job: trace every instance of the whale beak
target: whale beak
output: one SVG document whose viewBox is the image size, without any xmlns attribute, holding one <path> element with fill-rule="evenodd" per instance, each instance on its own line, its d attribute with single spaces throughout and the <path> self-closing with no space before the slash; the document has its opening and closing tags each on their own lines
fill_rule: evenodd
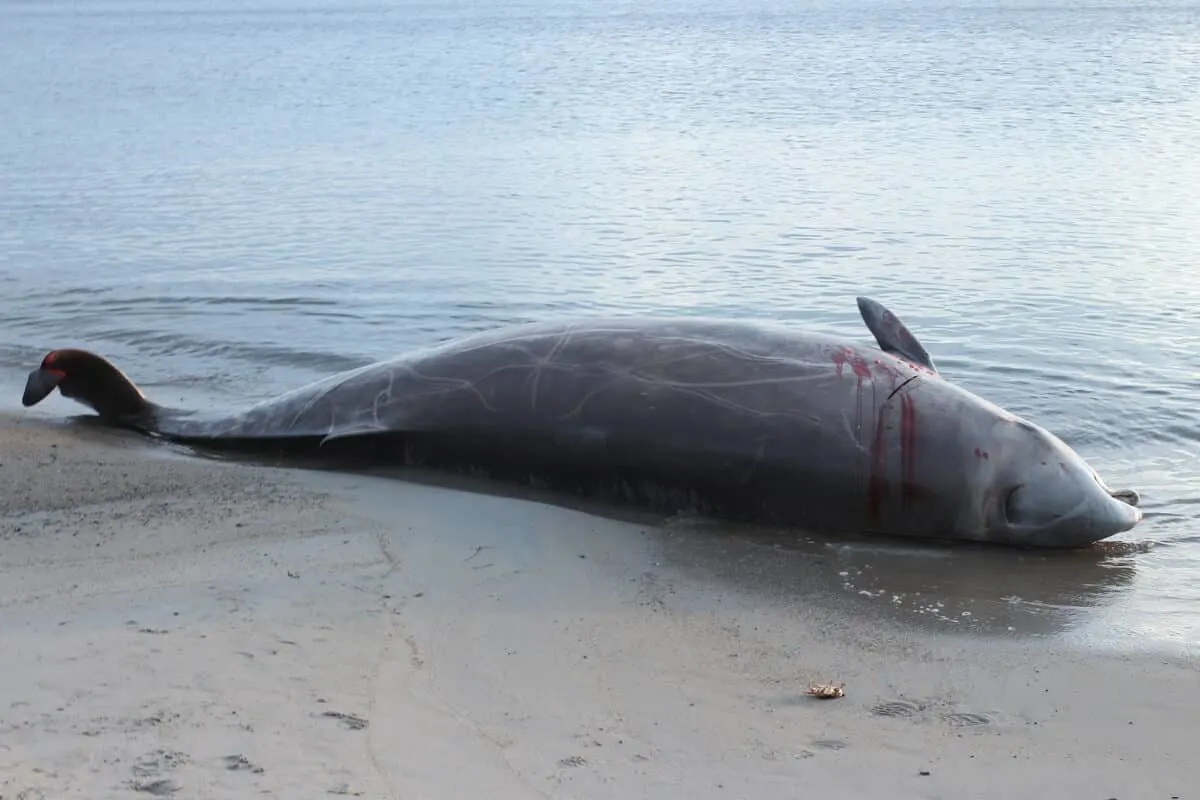
<svg viewBox="0 0 1200 800">
<path fill-rule="evenodd" d="M 60 383 L 65 377 L 66 373 L 56 369 L 39 368 L 29 374 L 22 398 L 23 406 L 28 407 L 36 404 L 49 395 Z"/>
<path fill-rule="evenodd" d="M 1144 511 L 1136 505 L 1140 499 L 1137 493 L 1132 490 L 1111 491 L 1093 499 L 1088 512 L 1084 517 L 1089 523 L 1086 528 L 1088 532 L 1079 544 L 1089 544 L 1086 540 L 1097 541 L 1131 530 L 1144 519 Z"/>
<path fill-rule="evenodd" d="M 1145 513 L 1137 505 L 1138 497 L 1136 493 L 1131 490 L 1114 493 L 1110 496 L 1115 501 L 1109 508 L 1109 518 L 1118 533 L 1130 530 L 1142 521 Z"/>
</svg>

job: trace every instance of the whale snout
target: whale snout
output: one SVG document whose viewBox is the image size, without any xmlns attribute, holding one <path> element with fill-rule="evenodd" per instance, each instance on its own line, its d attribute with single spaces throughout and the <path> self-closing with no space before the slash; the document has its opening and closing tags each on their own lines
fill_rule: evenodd
<svg viewBox="0 0 1200 800">
<path fill-rule="evenodd" d="M 1143 520 L 1145 514 L 1140 507 L 1140 495 L 1136 490 L 1130 489 L 1114 490 L 1107 486 L 1097 473 L 1091 474 L 1102 493 L 1102 497 L 1090 491 L 1083 515 L 1097 534 L 1089 541 L 1096 541 L 1131 530 Z"/>
<path fill-rule="evenodd" d="M 1098 538 L 1104 538 L 1130 530 L 1140 523 L 1144 516 L 1144 511 L 1137 505 L 1140 499 L 1137 493 L 1131 489 L 1109 493 L 1107 502 L 1098 509 L 1094 509 L 1092 515 L 1096 521 L 1096 529 L 1100 531 L 1109 530 L 1107 534 Z"/>
<path fill-rule="evenodd" d="M 1130 530 L 1140 523 L 1144 515 L 1138 504 L 1141 499 L 1135 490 L 1110 490 L 1098 480 L 1094 481 L 1030 481 L 1014 488 L 1008 493 L 1004 506 L 1010 536 L 1032 546 L 1062 548 L 1068 548 L 1084 546 Z"/>
</svg>

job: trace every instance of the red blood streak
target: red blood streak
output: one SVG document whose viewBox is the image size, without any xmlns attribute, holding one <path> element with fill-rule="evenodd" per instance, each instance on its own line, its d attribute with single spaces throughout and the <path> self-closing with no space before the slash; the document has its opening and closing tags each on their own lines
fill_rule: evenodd
<svg viewBox="0 0 1200 800">
<path fill-rule="evenodd" d="M 902 499 L 905 507 L 911 503 L 915 495 L 915 447 L 916 417 L 914 401 L 910 394 L 901 394 L 901 427 Z"/>
<path fill-rule="evenodd" d="M 878 522 L 882 508 L 883 496 L 887 486 L 885 448 L 885 437 L 886 413 L 888 406 L 884 405 L 878 412 L 874 438 L 871 448 L 871 462 L 868 492 L 869 512 L 872 521 Z"/>
<path fill-rule="evenodd" d="M 835 351 L 832 355 L 832 360 L 836 366 L 837 376 L 842 378 L 843 370 L 847 360 L 847 355 L 841 351 Z"/>
<path fill-rule="evenodd" d="M 901 376 L 901 372 L 896 368 L 894 364 L 889 363 L 880 359 L 875 359 L 874 362 L 876 370 L 887 374 L 894 378 L 899 379 Z"/>
<path fill-rule="evenodd" d="M 844 366 L 849 362 L 855 375 L 860 379 L 871 377 L 871 371 L 866 359 L 849 348 L 833 351 L 831 358 L 837 369 L 837 376 L 842 377 Z"/>
<path fill-rule="evenodd" d="M 833 351 L 831 358 L 836 367 L 836 373 L 839 378 L 843 377 L 845 364 L 849 363 L 857 379 L 856 395 L 856 416 L 855 427 L 856 431 L 860 431 L 862 426 L 863 398 L 863 379 L 872 379 L 872 372 L 865 358 L 855 353 L 854 349 L 846 347 Z"/>
</svg>

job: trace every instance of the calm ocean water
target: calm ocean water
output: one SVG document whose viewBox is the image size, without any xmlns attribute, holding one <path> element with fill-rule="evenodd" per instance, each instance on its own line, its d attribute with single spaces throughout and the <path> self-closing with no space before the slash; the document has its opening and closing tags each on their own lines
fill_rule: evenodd
<svg viewBox="0 0 1200 800">
<path fill-rule="evenodd" d="M 777 0 L 562 0 L 362 2 L 256 0 L 252 2 L 0 1 L 0 376 L 10 389 L 0 406 L 16 407 L 20 377 L 51 347 L 80 344 L 110 355 L 156 398 L 237 405 L 404 349 L 502 323 L 596 312 L 710 313 L 793 321 L 869 340 L 853 298 L 868 293 L 900 313 L 952 380 L 1059 433 L 1116 485 L 1141 490 L 1148 520 L 1103 557 L 1030 566 L 1035 579 L 1015 578 L 1011 562 L 972 562 L 972 581 L 990 584 L 997 603 L 1070 620 L 1061 629 L 1103 641 L 1200 644 L 1200 226 L 1200 5 L 1060 2 L 781 2 Z M 847 589 L 881 597 L 936 595 L 939 570 L 881 561 L 847 563 Z"/>
</svg>

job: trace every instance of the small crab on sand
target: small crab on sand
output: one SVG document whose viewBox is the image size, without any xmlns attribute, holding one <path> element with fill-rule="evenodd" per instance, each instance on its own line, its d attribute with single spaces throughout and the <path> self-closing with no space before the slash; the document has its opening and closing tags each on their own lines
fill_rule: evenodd
<svg viewBox="0 0 1200 800">
<path fill-rule="evenodd" d="M 821 699 L 839 698 L 844 696 L 844 684 L 835 684 L 830 681 L 825 683 L 814 683 L 809 686 L 807 693 L 808 694 Z"/>
</svg>

